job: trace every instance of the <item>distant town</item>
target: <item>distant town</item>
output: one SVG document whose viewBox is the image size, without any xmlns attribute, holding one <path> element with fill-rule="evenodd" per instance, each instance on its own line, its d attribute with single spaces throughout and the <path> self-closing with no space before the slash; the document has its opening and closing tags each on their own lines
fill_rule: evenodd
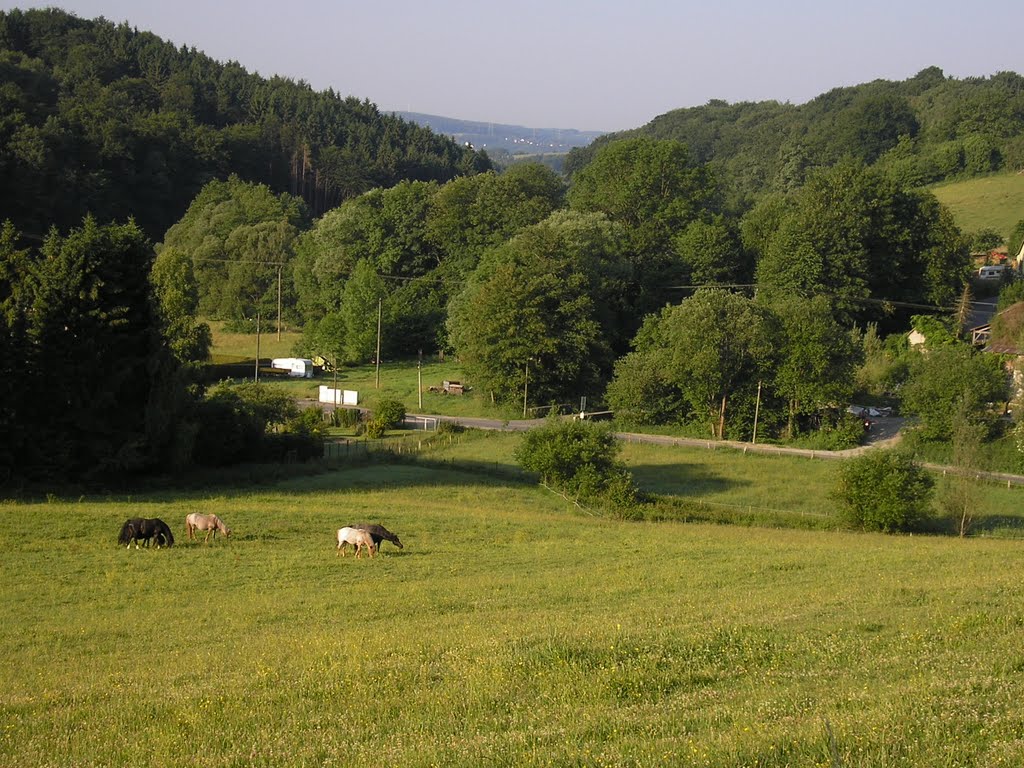
<svg viewBox="0 0 1024 768">
<path fill-rule="evenodd" d="M 533 128 L 523 126 L 464 120 L 413 112 L 394 112 L 398 117 L 431 129 L 436 133 L 450 136 L 459 143 L 469 143 L 475 148 L 488 150 L 503 149 L 513 154 L 566 153 L 574 147 L 587 146 L 596 138 L 605 133 L 600 131 L 586 131 L 573 129 Z"/>
</svg>

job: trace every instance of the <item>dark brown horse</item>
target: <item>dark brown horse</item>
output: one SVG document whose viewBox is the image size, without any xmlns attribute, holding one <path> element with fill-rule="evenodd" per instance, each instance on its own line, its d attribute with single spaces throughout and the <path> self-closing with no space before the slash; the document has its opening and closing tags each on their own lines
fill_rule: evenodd
<svg viewBox="0 0 1024 768">
<path fill-rule="evenodd" d="M 358 524 L 350 527 L 365 531 L 370 534 L 375 546 L 379 550 L 380 543 L 384 540 L 390 541 L 400 549 L 403 549 L 403 545 L 398 536 L 379 524 Z"/>
<path fill-rule="evenodd" d="M 142 541 L 148 546 L 152 543 L 156 546 L 173 546 L 174 540 L 171 530 L 167 524 L 158 518 L 131 518 L 124 522 L 117 542 L 130 548 L 132 541 L 138 549 Z"/>
</svg>

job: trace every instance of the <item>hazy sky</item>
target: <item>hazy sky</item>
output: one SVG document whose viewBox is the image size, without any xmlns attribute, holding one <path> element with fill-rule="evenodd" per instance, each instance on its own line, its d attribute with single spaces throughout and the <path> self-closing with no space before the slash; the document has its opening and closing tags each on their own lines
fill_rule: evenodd
<svg viewBox="0 0 1024 768">
<path fill-rule="evenodd" d="M 687 0 L 505 0 L 278 0 L 68 0 L 56 3 L 0 0 L 0 9 L 56 5 L 84 18 L 105 17 L 203 51 L 219 61 L 232 59 L 264 76 L 279 74 L 374 102 L 383 110 L 407 110 L 459 118 L 547 128 L 614 130 L 636 127 L 672 109 L 703 104 L 710 99 L 804 102 L 831 88 L 879 79 L 902 80 L 933 64 L 954 77 L 986 76 L 1002 70 L 1024 71 L 1024 0 L 846 0 L 708 0 L 698 3 Z"/>
</svg>

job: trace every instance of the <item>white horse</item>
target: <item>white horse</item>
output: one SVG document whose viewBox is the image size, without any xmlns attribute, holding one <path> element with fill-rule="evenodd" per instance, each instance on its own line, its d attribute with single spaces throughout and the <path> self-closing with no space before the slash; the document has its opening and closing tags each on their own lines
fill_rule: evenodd
<svg viewBox="0 0 1024 768">
<path fill-rule="evenodd" d="M 215 541 L 218 530 L 222 534 L 227 538 L 231 535 L 231 531 L 219 517 L 213 514 L 207 515 L 196 513 L 191 513 L 186 518 L 186 528 L 189 539 L 195 540 L 195 530 L 206 531 L 205 544 L 209 539 L 212 532 Z"/>
<path fill-rule="evenodd" d="M 345 527 L 338 530 L 337 535 L 337 548 L 336 555 L 344 556 L 346 545 L 350 544 L 354 547 L 356 558 L 360 558 L 360 549 L 365 548 L 371 559 L 376 551 L 376 547 L 371 536 L 368 532 L 358 529 L 350 527 Z"/>
</svg>

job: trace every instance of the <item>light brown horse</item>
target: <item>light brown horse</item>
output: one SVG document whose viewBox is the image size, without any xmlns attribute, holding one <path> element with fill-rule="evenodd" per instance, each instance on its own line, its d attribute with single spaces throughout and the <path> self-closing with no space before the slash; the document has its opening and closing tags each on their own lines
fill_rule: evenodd
<svg viewBox="0 0 1024 768">
<path fill-rule="evenodd" d="M 365 531 L 350 527 L 346 527 L 338 530 L 337 535 L 337 548 L 336 555 L 345 556 L 345 546 L 350 544 L 354 547 L 356 558 L 360 558 L 360 550 L 365 548 L 368 553 L 370 558 L 374 557 L 376 551 L 376 547 L 370 534 Z"/>
<path fill-rule="evenodd" d="M 212 533 L 215 541 L 218 530 L 225 538 L 230 537 L 231 531 L 217 515 L 212 514 L 208 515 L 197 513 L 191 513 L 186 518 L 186 528 L 189 539 L 195 540 L 195 530 L 206 531 L 206 536 L 203 543 L 207 543 Z"/>
</svg>

